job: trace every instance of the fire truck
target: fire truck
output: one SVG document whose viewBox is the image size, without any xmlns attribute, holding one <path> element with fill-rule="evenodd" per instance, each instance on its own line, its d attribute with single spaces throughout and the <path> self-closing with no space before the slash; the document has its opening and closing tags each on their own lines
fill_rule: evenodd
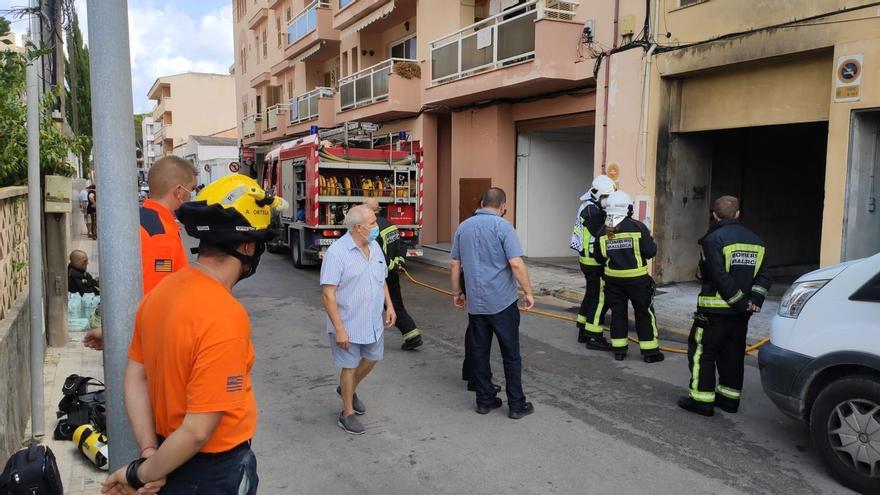
<svg viewBox="0 0 880 495">
<path fill-rule="evenodd" d="M 405 139 L 405 134 L 384 136 L 378 140 L 370 135 L 357 139 L 347 124 L 344 129 L 310 135 L 283 143 L 267 153 L 261 179 L 263 187 L 284 198 L 290 205 L 272 220 L 278 236 L 267 248 L 272 252 L 289 251 L 296 268 L 319 264 L 329 246 L 346 233 L 344 219 L 349 209 L 372 197 L 380 203 L 382 215 L 398 227 L 408 257 L 423 256 L 419 242 L 423 212 L 423 166 L 421 144 Z"/>
</svg>

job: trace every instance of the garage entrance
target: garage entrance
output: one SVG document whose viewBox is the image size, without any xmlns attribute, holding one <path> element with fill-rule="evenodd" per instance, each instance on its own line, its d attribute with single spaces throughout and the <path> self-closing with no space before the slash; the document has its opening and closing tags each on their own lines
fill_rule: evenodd
<svg viewBox="0 0 880 495">
<path fill-rule="evenodd" d="M 790 278 L 818 267 L 823 214 L 825 167 L 828 128 L 827 122 L 810 123 L 763 126 L 676 134 L 670 140 L 669 169 L 665 175 L 668 182 L 667 194 L 661 196 L 664 220 L 661 249 L 664 253 L 661 266 L 664 282 L 692 280 L 699 254 L 696 241 L 705 234 L 709 224 L 709 210 L 714 199 L 725 194 L 740 197 L 742 221 L 763 239 L 767 248 L 767 265 L 774 277 Z"/>
<path fill-rule="evenodd" d="M 594 126 L 578 126 L 553 129 L 531 130 L 520 129 L 517 139 L 516 199 L 516 215 L 515 224 L 526 255 L 530 257 L 568 257 L 576 255 L 569 247 L 573 223 L 576 215 L 580 196 L 588 189 L 593 177 Z"/>
<path fill-rule="evenodd" d="M 853 112 L 852 121 L 849 158 L 848 189 L 845 214 L 845 233 L 843 241 L 843 260 L 851 260 L 869 256 L 880 252 L 880 212 L 878 212 L 878 194 L 880 194 L 880 109 Z"/>
</svg>

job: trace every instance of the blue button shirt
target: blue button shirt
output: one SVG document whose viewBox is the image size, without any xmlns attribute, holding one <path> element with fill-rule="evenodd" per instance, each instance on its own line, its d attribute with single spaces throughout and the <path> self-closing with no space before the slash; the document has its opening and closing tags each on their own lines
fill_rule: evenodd
<svg viewBox="0 0 880 495">
<path fill-rule="evenodd" d="M 366 257 L 349 232 L 327 248 L 322 264 L 320 278 L 320 284 L 336 286 L 336 299 L 342 321 L 351 343 L 360 344 L 370 344 L 378 341 L 384 331 L 383 315 L 384 311 L 384 287 L 387 270 L 383 253 L 377 242 L 370 242 L 370 256 Z M 328 334 L 335 333 L 335 329 L 328 315 L 326 326 Z"/>
<path fill-rule="evenodd" d="M 508 260 L 523 256 L 523 252 L 517 235 L 512 225 L 490 210 L 480 209 L 476 214 L 459 225 L 454 237 L 451 258 L 461 262 L 465 277 L 468 310 L 470 314 L 490 315 L 499 313 L 518 300 L 517 284 Z"/>
</svg>

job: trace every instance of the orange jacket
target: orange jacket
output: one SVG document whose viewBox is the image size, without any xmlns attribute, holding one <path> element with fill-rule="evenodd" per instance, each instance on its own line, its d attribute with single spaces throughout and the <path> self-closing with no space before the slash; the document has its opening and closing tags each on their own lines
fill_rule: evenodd
<svg viewBox="0 0 880 495">
<path fill-rule="evenodd" d="M 188 266 L 188 258 L 180 236 L 179 228 L 171 211 L 151 199 L 146 199 L 140 209 L 140 232 L 142 256 L 143 290 L 145 294 L 149 293 L 159 282 L 172 273 Z"/>
</svg>

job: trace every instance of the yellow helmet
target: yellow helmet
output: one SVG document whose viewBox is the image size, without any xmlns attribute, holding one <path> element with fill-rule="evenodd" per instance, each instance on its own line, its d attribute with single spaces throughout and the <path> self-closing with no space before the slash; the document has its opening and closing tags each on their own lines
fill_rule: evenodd
<svg viewBox="0 0 880 495">
<path fill-rule="evenodd" d="M 240 174 L 231 174 L 207 185 L 197 196 L 194 201 L 184 203 L 177 212 L 178 219 L 183 223 L 189 235 L 215 245 L 226 245 L 244 242 L 266 242 L 275 237 L 276 233 L 269 228 L 273 210 L 285 208 L 287 204 L 285 200 L 263 190 L 254 179 Z"/>
</svg>

